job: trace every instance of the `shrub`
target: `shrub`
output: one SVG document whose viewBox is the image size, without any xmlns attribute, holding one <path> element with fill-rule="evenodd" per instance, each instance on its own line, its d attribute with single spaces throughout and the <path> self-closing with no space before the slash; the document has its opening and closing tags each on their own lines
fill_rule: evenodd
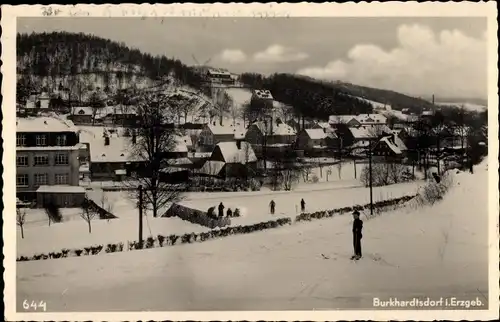
<svg viewBox="0 0 500 322">
<path fill-rule="evenodd" d="M 121 242 L 117 244 L 117 250 L 118 252 L 122 252 L 124 248 L 124 244 L 125 243 Z"/>
<path fill-rule="evenodd" d="M 159 246 L 162 247 L 163 247 L 163 244 L 165 240 L 165 237 L 161 235 L 158 235 L 157 238 L 158 238 Z"/>
<path fill-rule="evenodd" d="M 176 241 L 178 240 L 179 236 L 173 234 L 169 236 L 170 243 L 171 245 L 175 245 Z"/>
<path fill-rule="evenodd" d="M 108 244 L 105 250 L 106 253 L 113 253 L 115 252 L 117 248 L 117 244 Z"/>
<path fill-rule="evenodd" d="M 317 175 L 313 175 L 312 178 L 311 177 L 313 183 L 318 183 L 319 181 L 319 179 Z"/>
<path fill-rule="evenodd" d="M 154 246 L 155 239 L 152 237 L 148 237 L 146 240 L 146 244 L 145 246 L 147 249 L 155 247 Z"/>
<path fill-rule="evenodd" d="M 78 257 L 82 255 L 81 254 L 83 253 L 83 250 L 81 249 L 77 249 L 76 248 L 75 253 Z"/>
</svg>

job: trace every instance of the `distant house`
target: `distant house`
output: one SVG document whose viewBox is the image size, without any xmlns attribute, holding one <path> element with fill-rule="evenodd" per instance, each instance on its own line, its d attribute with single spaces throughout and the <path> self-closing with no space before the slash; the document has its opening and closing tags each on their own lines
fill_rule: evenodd
<svg viewBox="0 0 500 322">
<path fill-rule="evenodd" d="M 355 115 L 330 115 L 329 120 L 330 121 L 328 121 L 331 126 L 335 127 L 339 125 L 345 125 L 349 127 L 361 126 L 361 123 L 357 120 Z"/>
<path fill-rule="evenodd" d="M 373 155 L 383 157 L 387 159 L 392 160 L 402 159 L 404 156 L 404 152 L 401 148 L 403 147 L 398 145 L 393 136 L 387 136 L 382 138 L 372 147 Z"/>
<path fill-rule="evenodd" d="M 258 100 L 271 101 L 271 103 L 274 99 L 270 91 L 268 90 L 262 89 L 258 89 L 253 91 L 251 99 L 254 100 Z"/>
<path fill-rule="evenodd" d="M 329 118 L 329 123 L 334 127 L 341 124 L 344 124 L 350 127 L 355 127 L 365 125 L 387 125 L 387 118 L 381 114 L 374 113 L 372 114 L 345 115 L 331 115 Z"/>
<path fill-rule="evenodd" d="M 255 152 L 259 155 L 261 155 L 263 151 L 264 145 L 268 151 L 275 150 L 283 150 L 294 145 L 296 140 L 296 131 L 290 126 L 284 123 L 257 121 L 249 126 L 244 139 L 251 144 Z"/>
<path fill-rule="evenodd" d="M 362 114 L 356 115 L 356 120 L 362 125 L 386 125 L 387 123 L 387 119 L 384 115 L 375 113 L 371 114 Z"/>
<path fill-rule="evenodd" d="M 212 68 L 208 68 L 206 72 L 206 75 L 207 79 L 213 83 L 232 84 L 233 84 L 235 80 L 233 75 L 229 72 L 225 70 L 221 69 Z"/>
<path fill-rule="evenodd" d="M 326 130 L 320 128 L 318 129 L 305 129 L 300 131 L 297 137 L 297 148 L 303 150 L 325 149 L 330 148 L 334 148 L 337 144 L 338 139 L 334 132 L 327 133 Z"/>
<path fill-rule="evenodd" d="M 145 165 L 146 159 L 134 152 L 134 145 L 137 139 L 133 134 L 131 137 L 120 136 L 117 134 L 104 133 L 102 137 L 97 137 L 90 139 L 82 139 L 88 143 L 90 154 L 90 175 L 93 180 L 120 180 L 126 177 L 133 171 L 141 171 Z M 178 137 L 172 150 L 163 152 L 163 157 L 167 159 L 166 167 L 174 166 L 178 167 L 188 165 L 191 163 L 187 157 L 188 151 L 183 138 Z M 178 161 L 170 161 L 175 159 Z"/>
<path fill-rule="evenodd" d="M 244 141 L 239 140 L 235 141 L 218 143 L 214 149 L 209 159 L 203 165 L 199 172 L 204 175 L 223 177 L 247 177 L 251 172 L 256 170 L 257 158 L 250 144 Z"/>
<path fill-rule="evenodd" d="M 131 106 L 109 106 L 93 108 L 88 106 L 76 107 L 72 108 L 73 111 L 69 117 L 75 124 L 92 124 L 119 125 L 134 125 L 137 119 L 137 115 L 134 108 Z"/>
<path fill-rule="evenodd" d="M 213 122 L 205 125 L 200 133 L 199 138 L 198 144 L 201 152 L 212 151 L 217 144 L 221 142 L 229 142 L 234 141 L 238 138 L 244 137 L 246 131 L 243 126 L 238 123 L 234 123 L 236 124 L 226 122 L 221 125 L 220 122 L 214 121 Z"/>
</svg>

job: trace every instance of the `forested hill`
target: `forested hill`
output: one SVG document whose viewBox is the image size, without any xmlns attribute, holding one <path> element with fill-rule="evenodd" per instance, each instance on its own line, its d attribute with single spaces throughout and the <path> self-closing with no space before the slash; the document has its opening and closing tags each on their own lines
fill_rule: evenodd
<svg viewBox="0 0 500 322">
<path fill-rule="evenodd" d="M 242 82 L 250 86 L 258 88 L 265 88 L 271 90 L 276 99 L 291 104 L 297 95 L 307 96 L 311 96 L 310 101 L 323 106 L 321 109 L 325 109 L 329 110 L 330 114 L 346 114 L 354 110 L 362 113 L 367 111 L 366 101 L 357 98 L 360 98 L 385 104 L 391 105 L 393 109 L 401 110 L 405 108 L 409 108 L 411 112 L 420 113 L 423 109 L 432 108 L 431 102 L 392 91 L 339 82 L 331 82 L 323 81 L 303 76 L 287 74 L 274 74 L 268 77 L 263 76 L 255 73 L 248 73 L 241 76 Z M 308 114 L 307 109 L 303 113 Z"/>
<path fill-rule="evenodd" d="M 117 86 L 117 81 L 128 85 L 134 77 L 145 78 L 153 80 L 173 72 L 179 80 L 180 78 L 184 83 L 196 86 L 199 80 L 190 68 L 177 59 L 155 56 L 140 51 L 136 49 L 131 49 L 124 44 L 91 35 L 80 33 L 53 32 L 47 33 L 17 34 L 17 65 L 18 79 L 24 75 L 36 76 L 37 81 L 44 80 L 44 86 L 50 86 L 53 80 L 79 75 L 102 75 L 101 80 L 97 83 L 103 83 L 104 87 L 110 87 Z"/>
</svg>

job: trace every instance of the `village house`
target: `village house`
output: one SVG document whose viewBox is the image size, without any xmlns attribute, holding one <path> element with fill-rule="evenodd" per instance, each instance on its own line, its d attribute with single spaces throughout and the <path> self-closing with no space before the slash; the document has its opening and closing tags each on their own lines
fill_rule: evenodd
<svg viewBox="0 0 500 322">
<path fill-rule="evenodd" d="M 280 122 L 264 121 L 257 121 L 249 126 L 245 135 L 245 141 L 249 142 L 258 156 L 262 155 L 263 151 L 263 147 L 265 146 L 266 152 L 273 153 L 273 151 L 278 152 L 285 150 L 285 149 L 294 145 L 296 140 L 296 131 L 288 125 Z"/>
<path fill-rule="evenodd" d="M 400 161 L 404 156 L 404 151 L 397 144 L 394 136 L 385 136 L 373 145 L 372 150 L 372 155 L 377 157 L 381 157 L 388 161 Z"/>
<path fill-rule="evenodd" d="M 234 141 L 238 138 L 244 137 L 246 131 L 242 125 L 238 122 L 235 123 L 226 121 L 227 122 L 222 122 L 213 121 L 213 122 L 205 125 L 199 135 L 198 147 L 201 152 L 207 152 L 212 151 L 217 144 L 221 142 L 229 142 Z"/>
<path fill-rule="evenodd" d="M 128 126 L 135 125 L 137 118 L 135 110 L 133 106 L 119 106 L 91 107 L 87 106 L 85 107 L 74 107 L 72 113 L 69 117 L 75 124 L 82 125 L 98 124 Z"/>
<path fill-rule="evenodd" d="M 304 151 L 306 155 L 320 155 L 325 156 L 334 153 L 338 146 L 338 139 L 335 133 L 328 132 L 324 129 L 320 128 L 318 129 L 304 129 L 300 131 L 297 137 L 297 148 Z"/>
<path fill-rule="evenodd" d="M 346 125 L 349 127 L 358 127 L 364 125 L 387 125 L 387 118 L 381 114 L 374 113 L 372 114 L 345 115 L 331 115 L 329 118 L 329 122 L 333 127 L 337 127 L 339 125 Z"/>
<path fill-rule="evenodd" d="M 221 69 L 212 68 L 208 68 L 206 75 L 207 79 L 213 83 L 230 84 L 234 84 L 234 76 L 229 72 L 225 70 Z"/>
<path fill-rule="evenodd" d="M 118 132 L 111 133 L 105 129 L 102 135 L 87 136 L 84 140 L 88 144 L 90 151 L 90 175 L 92 180 L 100 180 L 105 181 L 110 180 L 119 181 L 129 176 L 131 172 L 137 171 L 141 171 L 144 167 L 146 160 L 137 153 L 134 149 L 134 145 L 137 143 L 138 139 L 134 132 L 129 136 L 120 135 Z M 188 166 L 192 163 L 188 158 L 188 150 L 183 137 L 176 137 L 174 145 L 171 151 L 163 151 L 163 155 L 167 160 L 165 167 L 183 167 Z"/>
<path fill-rule="evenodd" d="M 84 200 L 85 190 L 79 186 L 79 143 L 77 130 L 72 122 L 52 117 L 18 118 L 16 122 L 16 194 L 19 199 L 31 202 L 35 200 L 38 207 L 42 207 L 48 202 L 52 202 L 62 207 L 72 207 L 79 206 Z"/>
<path fill-rule="evenodd" d="M 203 175 L 223 177 L 247 177 L 256 171 L 257 158 L 253 150 L 251 145 L 247 142 L 240 140 L 230 142 L 221 142 L 216 145 L 209 159 L 204 164 L 200 170 L 199 173 Z"/>
</svg>

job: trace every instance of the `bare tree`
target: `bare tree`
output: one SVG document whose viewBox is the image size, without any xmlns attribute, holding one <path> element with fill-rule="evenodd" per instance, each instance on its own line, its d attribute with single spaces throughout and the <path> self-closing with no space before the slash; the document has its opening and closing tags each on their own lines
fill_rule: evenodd
<svg viewBox="0 0 500 322">
<path fill-rule="evenodd" d="M 91 227 L 91 223 L 97 214 L 98 215 L 97 211 L 93 208 L 89 201 L 85 199 L 85 200 L 82 204 L 81 208 L 82 212 L 80 215 L 82 219 L 83 219 L 87 222 L 89 231 L 90 234 L 92 232 Z"/>
<path fill-rule="evenodd" d="M 26 210 L 23 208 L 17 207 L 16 212 L 17 213 L 16 220 L 17 225 L 20 227 L 21 232 L 21 236 L 24 240 L 24 226 L 26 218 Z"/>
<path fill-rule="evenodd" d="M 146 209 L 150 209 L 156 218 L 159 210 L 171 203 L 179 200 L 183 191 L 185 190 L 185 184 L 165 182 L 169 180 L 161 180 L 162 169 L 166 166 L 169 155 L 168 153 L 173 151 L 177 144 L 177 136 L 176 129 L 169 126 L 175 116 L 172 110 L 169 96 L 157 93 L 141 94 L 135 100 L 136 112 L 138 120 L 138 126 L 136 140 L 136 144 L 131 144 L 130 148 L 131 154 L 131 158 L 144 164 L 143 169 L 133 172 L 129 181 L 136 185 L 142 185 L 143 189 L 143 203 Z"/>
</svg>

